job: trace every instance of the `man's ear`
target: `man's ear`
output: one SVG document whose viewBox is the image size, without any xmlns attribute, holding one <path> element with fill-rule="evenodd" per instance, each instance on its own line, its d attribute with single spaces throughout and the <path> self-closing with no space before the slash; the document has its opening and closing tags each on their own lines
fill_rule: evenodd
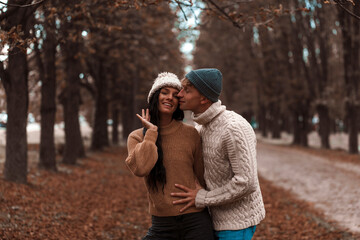
<svg viewBox="0 0 360 240">
<path fill-rule="evenodd" d="M 209 99 L 202 95 L 200 97 L 200 103 L 203 105 L 207 104 L 211 102 Z"/>
</svg>

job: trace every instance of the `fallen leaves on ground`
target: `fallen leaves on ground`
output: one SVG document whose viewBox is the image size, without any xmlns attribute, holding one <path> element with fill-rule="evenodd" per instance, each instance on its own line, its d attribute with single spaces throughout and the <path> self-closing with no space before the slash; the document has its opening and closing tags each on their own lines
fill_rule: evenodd
<svg viewBox="0 0 360 240">
<path fill-rule="evenodd" d="M 28 179 L 29 184 L 23 185 L 0 180 L 0 239 L 8 240 L 13 239 L 71 239 L 132 240 L 141 239 L 145 234 L 150 224 L 145 186 L 142 179 L 132 176 L 124 164 L 127 153 L 125 148 L 107 148 L 104 152 L 90 153 L 86 158 L 79 160 L 77 165 L 73 166 L 58 164 L 58 172 L 52 172 L 37 169 L 35 164 L 30 164 Z M 313 209 L 311 205 L 305 202 L 297 200 L 286 191 L 276 187 L 270 182 L 260 179 L 261 186 L 266 210 L 266 218 L 257 228 L 254 238 L 255 240 L 266 239 L 327 239 L 355 239 L 359 237 L 337 228 L 334 223 L 326 222 L 321 214 Z"/>
</svg>

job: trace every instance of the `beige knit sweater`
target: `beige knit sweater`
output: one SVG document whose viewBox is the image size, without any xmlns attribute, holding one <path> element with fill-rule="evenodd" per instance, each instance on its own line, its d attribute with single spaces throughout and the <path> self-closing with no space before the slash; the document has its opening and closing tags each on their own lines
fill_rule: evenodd
<svg viewBox="0 0 360 240">
<path fill-rule="evenodd" d="M 201 207 L 208 206 L 210 210 L 215 230 L 237 230 L 242 229 L 259 224 L 261 220 L 265 218 L 265 211 L 257 174 L 256 145 L 256 139 L 255 134 L 250 124 L 241 116 L 233 111 L 228 111 L 219 101 L 213 104 L 204 113 L 194 116 L 194 121 L 199 124 L 197 127 L 200 133 L 202 140 L 205 173 L 204 174 L 207 190 L 201 189 L 196 196 L 196 206 Z"/>
<path fill-rule="evenodd" d="M 204 171 L 200 137 L 195 128 L 189 125 L 174 120 L 167 126 L 160 128 L 163 154 L 163 163 L 166 170 L 166 184 L 163 193 L 160 185 L 157 192 L 150 190 L 148 185 L 145 183 L 148 190 L 149 211 L 151 215 L 158 216 L 174 216 L 194 212 L 198 212 L 203 209 L 193 207 L 180 214 L 180 209 L 185 206 L 183 204 L 175 205 L 171 204 L 174 199 L 169 194 L 173 192 L 182 192 L 175 187 L 175 183 L 182 184 L 189 187 L 194 188 L 196 178 L 204 187 L 204 181 L 203 177 Z M 148 175 L 158 159 L 157 148 L 155 144 L 158 135 L 158 131 L 148 130 L 143 136 L 143 128 L 133 131 L 128 138 L 128 156 L 125 161 L 128 167 L 133 174 L 140 177 L 144 177 Z"/>
</svg>

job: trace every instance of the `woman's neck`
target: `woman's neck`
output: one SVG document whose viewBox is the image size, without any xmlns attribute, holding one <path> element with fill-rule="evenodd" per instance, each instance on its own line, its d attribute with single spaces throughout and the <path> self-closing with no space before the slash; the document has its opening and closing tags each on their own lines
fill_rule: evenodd
<svg viewBox="0 0 360 240">
<path fill-rule="evenodd" d="M 172 120 L 172 116 L 168 115 L 164 115 L 160 116 L 160 126 L 166 126 L 170 124 Z"/>
</svg>

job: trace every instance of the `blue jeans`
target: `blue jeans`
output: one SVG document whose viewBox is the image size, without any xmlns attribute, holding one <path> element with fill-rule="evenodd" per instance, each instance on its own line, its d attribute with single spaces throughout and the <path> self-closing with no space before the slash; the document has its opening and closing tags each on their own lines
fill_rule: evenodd
<svg viewBox="0 0 360 240">
<path fill-rule="evenodd" d="M 215 231 L 215 239 L 218 240 L 251 240 L 255 232 L 256 228 L 256 226 L 252 226 L 250 227 L 245 229 L 239 230 L 229 230 L 219 231 Z"/>
</svg>

